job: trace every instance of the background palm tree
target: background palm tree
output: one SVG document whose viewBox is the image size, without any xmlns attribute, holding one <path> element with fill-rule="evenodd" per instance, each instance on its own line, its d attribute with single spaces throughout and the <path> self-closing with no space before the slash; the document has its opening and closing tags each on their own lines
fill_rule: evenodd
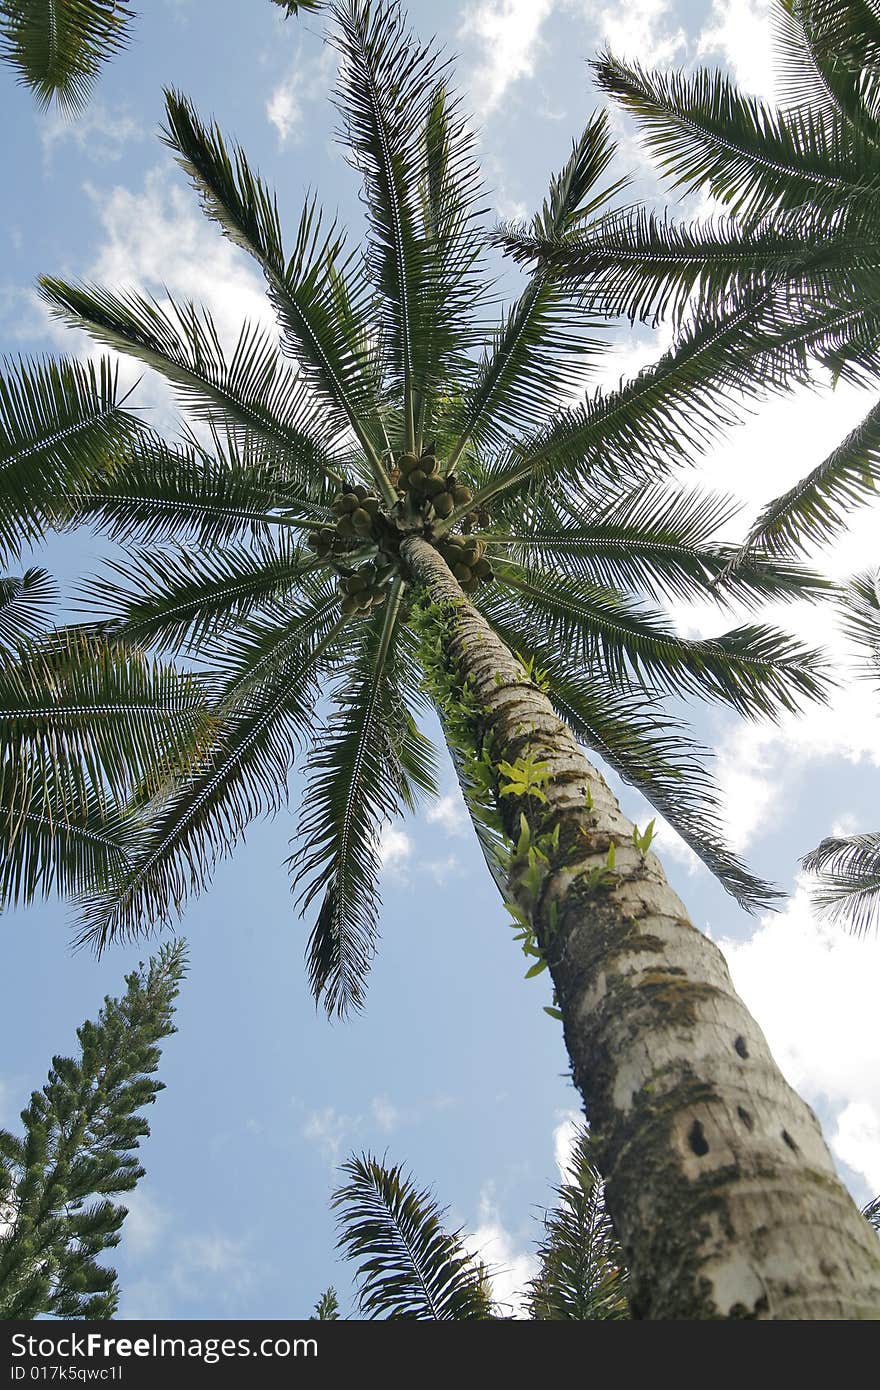
<svg viewBox="0 0 880 1390">
<path fill-rule="evenodd" d="M 638 208 L 599 217 L 564 240 L 533 229 L 508 228 L 501 239 L 509 251 L 585 288 L 608 313 L 637 318 L 716 314 L 742 321 L 738 354 L 753 353 L 753 372 L 768 390 L 809 378 L 811 366 L 821 365 L 836 379 L 874 383 L 880 366 L 880 262 L 877 233 L 880 197 L 880 17 L 872 4 L 857 0 L 774 0 L 779 107 L 742 94 L 722 72 L 658 73 L 605 56 L 593 66 L 599 84 L 635 117 L 653 159 L 675 187 L 687 192 L 708 191 L 731 215 L 681 224 Z M 795 554 L 840 532 L 852 508 L 875 499 L 880 476 L 880 403 L 819 466 L 760 513 L 742 551 L 762 547 L 777 555 Z"/>
<path fill-rule="evenodd" d="M 31 89 L 40 107 L 47 108 L 54 98 L 62 110 L 72 114 L 80 113 L 90 98 L 101 67 L 128 43 L 135 11 L 123 0 L 0 0 L 0 57 L 16 70 L 19 81 Z"/>
<path fill-rule="evenodd" d="M 866 930 L 880 922 L 880 832 L 863 832 L 851 835 L 827 837 L 803 859 L 804 867 L 819 876 L 819 884 L 813 893 L 813 901 L 817 909 L 832 920 L 842 922 L 859 931 Z M 877 687 L 880 679 L 880 574 L 866 574 L 854 578 L 844 596 L 844 629 L 853 642 L 864 651 L 863 674 Z"/>
<path fill-rule="evenodd" d="M 339 1227 L 338 1247 L 346 1257 L 358 1263 L 359 1309 L 366 1318 L 434 1320 L 482 1320 L 510 1316 L 510 1309 L 494 1301 L 489 1269 L 468 1251 L 463 1232 L 445 1230 L 444 1214 L 429 1191 L 419 1189 L 403 1169 L 365 1154 L 351 1157 L 341 1168 L 348 1179 L 332 1196 Z M 538 1249 L 540 1267 L 525 1293 L 529 1317 L 541 1320 L 601 1320 L 629 1318 L 622 1258 L 604 1204 L 602 1181 L 591 1159 L 588 1134 L 583 1130 L 575 1143 L 568 1178 L 556 1190 L 558 1205 L 544 1216 L 545 1236 Z"/>
<path fill-rule="evenodd" d="M 0 910 L 57 891 L 66 896 L 97 889 L 119 874 L 135 849 L 142 823 L 130 809 L 131 797 L 190 754 L 207 732 L 210 721 L 202 689 L 192 677 L 148 658 L 139 650 L 81 632 L 56 630 L 58 592 L 44 569 L 30 566 L 22 575 L 0 578 Z M 80 482 L 109 469 L 116 450 L 143 428 L 118 391 L 116 372 L 108 365 L 22 362 L 0 379 L 0 558 L 12 564 L 23 546 L 37 541 L 66 515 L 68 494 Z"/>
<path fill-rule="evenodd" d="M 101 633 L 120 643 L 176 650 L 206 665 L 216 736 L 137 808 L 150 822 L 124 874 L 84 905 L 84 931 L 99 944 L 172 918 L 255 816 L 283 805 L 296 744 L 308 741 L 310 778 L 292 862 L 303 904 L 321 901 L 308 952 L 313 986 L 332 1010 L 358 1005 L 376 936 L 380 826 L 434 785 L 430 746 L 416 723 L 424 692 L 436 705 L 485 852 L 538 968 L 550 966 L 576 1081 L 586 1100 L 639 1315 L 839 1316 L 876 1307 L 880 1266 L 808 1111 L 783 1082 L 715 947 L 693 928 L 655 858 L 575 739 L 579 737 L 646 794 L 746 906 L 772 896 L 723 846 L 687 741 L 656 709 L 662 691 L 695 693 L 765 716 L 823 692 L 817 657 L 767 625 L 746 624 L 708 642 L 681 639 L 655 608 L 628 592 L 705 594 L 749 600 L 817 591 L 820 581 L 758 552 L 730 575 L 731 552 L 710 542 L 725 505 L 664 481 L 670 467 L 698 454 L 725 420 L 730 386 L 750 387 L 751 359 L 735 356 L 741 320 L 707 317 L 682 332 L 674 350 L 632 382 L 583 397 L 587 370 L 601 361 L 600 320 L 584 313 L 583 295 L 538 272 L 490 334 L 480 188 L 468 125 L 449 89 L 445 63 L 411 36 L 395 3 L 332 5 L 341 68 L 337 99 L 348 155 L 365 179 L 368 241 L 359 255 L 308 201 L 288 254 L 273 196 L 239 150 L 170 93 L 166 136 L 212 216 L 264 269 L 282 340 L 250 325 L 227 353 L 209 316 L 194 307 L 45 279 L 42 293 L 57 314 L 164 373 L 203 428 L 180 445 L 132 432 L 111 459 L 66 494 L 66 516 L 162 547 L 129 552 L 87 594 Z M 603 117 L 589 121 L 533 226 L 566 235 L 606 202 L 611 145 Z M 335 681 L 328 722 L 316 719 L 317 689 Z M 710 1211 L 727 1210 L 722 1236 Z"/>
</svg>

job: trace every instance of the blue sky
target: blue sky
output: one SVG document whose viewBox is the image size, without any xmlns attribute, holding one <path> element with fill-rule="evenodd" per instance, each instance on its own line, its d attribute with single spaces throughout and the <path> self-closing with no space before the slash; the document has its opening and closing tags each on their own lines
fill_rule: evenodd
<svg viewBox="0 0 880 1390">
<path fill-rule="evenodd" d="M 350 1301 L 349 1270 L 336 1260 L 328 1201 L 336 1163 L 353 1148 L 370 1147 L 408 1165 L 452 1207 L 452 1220 L 476 1232 L 483 1254 L 500 1269 L 498 1291 L 511 1300 L 529 1273 L 530 1252 L 577 1106 L 558 1027 L 542 1012 L 544 981 L 530 981 L 448 776 L 442 803 L 387 835 L 382 941 L 364 1016 L 331 1026 L 310 1002 L 302 961 L 307 928 L 294 911 L 283 866 L 299 800 L 294 777 L 290 812 L 258 826 L 185 918 L 192 965 L 161 1071 L 167 1086 L 150 1116 L 154 1134 L 143 1149 L 148 1176 L 134 1197 L 118 1257 L 125 1317 L 280 1318 L 305 1315 L 328 1282 Z M 357 229 L 358 186 L 333 142 L 332 63 L 316 20 L 284 23 L 267 0 L 150 0 L 131 49 L 106 70 L 89 111 L 74 124 L 37 112 L 6 69 L 0 74 L 6 188 L 15 190 L 0 216 L 0 333 L 5 353 L 87 353 L 87 341 L 48 322 L 31 288 L 41 271 L 137 285 L 209 303 L 225 333 L 268 310 L 255 272 L 204 217 L 157 135 L 164 84 L 180 87 L 236 137 L 275 186 L 288 224 L 309 188 Z M 793 893 L 781 913 L 756 922 L 743 914 L 668 832 L 659 849 L 696 922 L 725 943 L 734 976 L 790 1079 L 819 1112 L 843 1175 L 860 1201 L 880 1189 L 880 1044 L 871 1009 L 880 948 L 815 923 L 797 858 L 834 827 L 875 828 L 880 778 L 880 701 L 846 675 L 831 705 L 775 726 L 747 726 L 719 711 L 691 711 L 701 737 L 714 748 L 732 839 L 754 867 Z M 413 0 L 409 12 L 422 35 L 434 32 L 461 56 L 456 69 L 484 131 L 481 149 L 494 214 L 513 218 L 532 210 L 599 97 L 590 87 L 585 61 L 607 42 L 619 54 L 662 63 L 724 62 L 752 92 L 772 97 L 769 18 L 762 0 L 673 5 L 662 0 L 477 0 L 464 4 Z M 111 949 L 101 961 L 71 950 L 66 911 L 51 903 L 6 918 L 0 1034 L 0 1123 L 10 1127 L 55 1052 L 70 1048 L 75 1028 L 149 948 Z M 843 389 L 800 394 L 763 406 L 706 461 L 702 476 L 744 503 L 738 534 L 761 504 L 819 461 L 871 403 L 864 393 Z M 877 514 L 865 512 L 822 565 L 839 576 L 875 561 Z M 68 586 L 95 566 L 96 547 L 79 535 L 50 541 L 38 558 Z M 658 350 L 659 340 L 621 328 L 606 366 L 609 378 L 634 370 Z M 847 658 L 831 613 L 788 609 L 779 621 Z M 666 198 L 628 127 L 615 117 L 623 169 L 634 172 L 643 197 Z M 137 394 L 156 422 L 173 431 L 175 414 L 166 391 L 147 375 Z M 672 616 L 688 632 L 720 631 L 717 612 L 681 609 Z M 624 789 L 624 807 L 644 825 L 645 805 Z"/>
</svg>

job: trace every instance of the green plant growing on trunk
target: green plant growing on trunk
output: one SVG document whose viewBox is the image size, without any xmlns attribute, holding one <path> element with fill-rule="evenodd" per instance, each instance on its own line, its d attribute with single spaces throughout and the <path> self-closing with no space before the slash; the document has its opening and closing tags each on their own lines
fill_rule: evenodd
<svg viewBox="0 0 880 1390">
<path fill-rule="evenodd" d="M 127 1209 L 110 1198 L 133 1190 L 145 1171 L 135 1158 L 140 1141 L 151 1132 L 141 1113 L 164 1086 L 155 1076 L 160 1058 L 159 1042 L 175 1031 L 173 1020 L 176 998 L 187 966 L 183 942 L 165 945 L 151 961 L 126 977 L 127 992 L 120 998 L 106 998 L 96 1022 L 87 1021 L 77 1030 L 79 1057 L 54 1057 L 47 1082 L 22 1113 L 23 1137 L 0 1129 L 0 1319 L 31 1320 L 39 1317 L 101 1319 L 115 1315 L 119 1294 L 115 1270 L 99 1262 L 101 1254 L 117 1245 Z"/>
<path fill-rule="evenodd" d="M 61 109 L 72 114 L 81 112 L 90 98 L 101 66 L 127 45 L 135 11 L 123 0 L 0 0 L 0 57 L 15 69 L 19 81 L 30 89 L 41 107 L 47 108 L 54 99 Z"/>
<path fill-rule="evenodd" d="M 44 278 L 43 295 L 56 314 L 163 373 L 204 429 L 174 444 L 143 430 L 68 490 L 54 513 L 144 544 L 85 591 L 99 630 L 117 643 L 187 654 L 208 670 L 215 738 L 137 809 L 150 824 L 123 875 L 84 904 L 83 933 L 99 945 L 173 918 L 256 816 L 282 807 L 296 749 L 305 742 L 310 780 L 290 863 L 302 906 L 319 903 L 308 951 L 312 987 L 332 1012 L 359 1007 L 377 938 L 380 826 L 434 788 L 432 751 L 417 722 L 427 695 L 438 703 L 479 834 L 506 901 L 517 905 L 549 965 L 576 1082 L 585 1099 L 638 1316 L 841 1316 L 877 1310 L 880 1265 L 809 1112 L 784 1083 L 715 946 L 698 932 L 582 747 L 591 748 L 648 798 L 743 905 L 754 909 L 775 896 L 722 843 L 713 791 L 686 735 L 658 706 L 664 692 L 693 694 L 768 717 L 824 693 L 824 673 L 815 653 L 758 620 L 710 640 L 681 639 L 655 605 L 666 596 L 713 595 L 720 604 L 820 593 L 823 581 L 757 550 L 733 568 L 736 549 L 712 541 L 728 503 L 669 481 L 670 470 L 699 455 L 730 416 L 731 388 L 754 389 L 752 356 L 730 363 L 742 316 L 720 311 L 683 326 L 673 349 L 630 383 L 583 395 L 588 372 L 602 361 L 604 322 L 585 313 L 582 293 L 537 270 L 487 339 L 486 233 L 471 130 L 449 85 L 448 64 L 410 34 L 398 5 L 347 0 L 328 7 L 341 65 L 337 101 L 347 155 L 365 179 L 366 247 L 357 253 L 310 199 L 286 249 L 273 195 L 245 158 L 180 95 L 168 93 L 166 137 L 212 218 L 264 270 L 282 341 L 250 325 L 228 351 L 204 309 Z M 590 119 L 534 220 L 535 229 L 566 238 L 614 196 L 607 122 Z M 316 692 L 332 682 L 330 716 L 321 723 Z M 836 1231 L 833 1253 L 817 1231 Z"/>
<path fill-rule="evenodd" d="M 508 228 L 500 239 L 510 253 L 588 291 L 610 313 L 636 318 L 683 317 L 696 302 L 698 316 L 723 312 L 741 315 L 742 333 L 731 345 L 732 371 L 752 352 L 756 377 L 775 390 L 809 377 L 808 366 L 821 366 L 833 381 L 875 382 L 880 368 L 880 320 L 876 292 L 880 203 L 880 14 L 861 0 L 773 0 L 778 107 L 741 93 L 722 72 L 702 70 L 690 74 L 650 72 L 607 55 L 594 65 L 599 84 L 637 120 L 649 152 L 674 186 L 687 192 L 709 191 L 727 215 L 702 221 L 676 222 L 641 208 L 595 218 L 566 239 L 541 229 Z M 740 558 L 767 551 L 781 557 L 796 555 L 839 534 L 853 508 L 876 499 L 880 475 L 880 403 L 828 456 L 786 493 L 767 504 L 748 535 Z"/>
</svg>

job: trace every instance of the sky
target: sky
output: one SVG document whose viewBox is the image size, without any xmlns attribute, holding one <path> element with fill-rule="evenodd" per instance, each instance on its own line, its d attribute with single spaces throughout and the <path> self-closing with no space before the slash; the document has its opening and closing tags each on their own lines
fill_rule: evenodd
<svg viewBox="0 0 880 1390">
<path fill-rule="evenodd" d="M 254 827 L 180 925 L 190 944 L 190 971 L 160 1070 L 167 1087 L 150 1112 L 152 1135 L 142 1148 L 147 1175 L 132 1198 L 118 1255 L 122 1318 L 285 1318 L 306 1316 L 329 1283 L 352 1308 L 351 1270 L 336 1257 L 329 1200 L 340 1160 L 367 1147 L 411 1168 L 421 1185 L 430 1184 L 496 1272 L 496 1294 L 515 1311 L 533 1265 L 541 1213 L 564 1164 L 579 1111 L 558 1026 L 545 1015 L 546 976 L 530 982 L 447 767 L 442 800 L 385 834 L 382 941 L 363 1015 L 332 1025 L 313 1008 L 302 960 L 308 925 L 297 917 L 284 869 L 300 791 L 293 776 L 289 812 Z M 207 220 L 158 135 L 164 85 L 180 88 L 239 141 L 275 188 L 288 226 L 309 189 L 358 231 L 358 186 L 334 142 L 333 61 L 317 19 L 286 22 L 269 0 L 149 0 L 130 49 L 106 69 L 87 112 L 75 122 L 39 113 L 7 69 L 0 71 L 5 204 L 0 215 L 0 340 L 4 354 L 89 354 L 87 339 L 48 321 L 32 290 L 40 272 L 131 285 L 209 304 L 225 335 L 270 314 L 255 269 Z M 848 654 L 831 610 L 791 607 L 770 617 L 831 651 L 842 675 L 831 703 L 774 725 L 746 724 L 718 708 L 689 708 L 696 731 L 713 750 L 732 845 L 790 894 L 777 914 L 748 918 L 670 832 L 661 831 L 657 850 L 697 924 L 723 945 L 737 987 L 761 1025 L 786 1076 L 818 1113 L 842 1176 L 861 1203 L 880 1190 L 880 1037 L 873 1010 L 880 944 L 816 922 L 798 859 L 829 832 L 876 828 L 880 785 L 880 697 L 847 674 Z M 772 99 L 771 24 L 763 0 L 662 1 L 414 0 L 408 7 L 416 29 L 447 44 L 477 123 L 492 220 L 529 215 L 600 98 L 586 63 L 603 47 L 647 63 L 727 65 L 747 91 Z M 0 1125 L 14 1129 L 32 1088 L 41 1085 L 53 1054 L 73 1049 L 75 1028 L 150 950 L 149 942 L 110 949 L 101 960 L 73 950 L 66 908 L 51 902 L 5 917 L 0 1015 Z M 725 538 L 741 537 L 762 505 L 816 465 L 872 404 L 869 392 L 824 386 L 763 403 L 706 458 L 695 477 L 740 499 L 743 511 Z M 819 566 L 839 578 L 875 562 L 877 509 L 865 509 Z M 682 210 L 646 160 L 631 126 L 614 112 L 620 165 L 651 205 Z M 82 535 L 51 538 L 36 556 L 69 590 L 95 567 L 99 547 Z M 663 340 L 621 325 L 602 369 L 608 381 L 635 370 L 659 351 Z M 177 417 L 167 391 L 147 372 L 136 396 L 156 424 L 174 433 Z M 712 608 L 672 611 L 682 633 L 712 635 L 733 623 Z M 615 783 L 627 813 L 643 825 L 651 814 L 637 795 Z"/>
</svg>

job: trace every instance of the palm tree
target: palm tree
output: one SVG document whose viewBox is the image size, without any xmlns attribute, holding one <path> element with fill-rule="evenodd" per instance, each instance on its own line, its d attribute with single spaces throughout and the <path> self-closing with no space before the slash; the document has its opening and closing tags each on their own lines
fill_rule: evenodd
<svg viewBox="0 0 880 1390">
<path fill-rule="evenodd" d="M 57 588 L 45 570 L 32 566 L 19 576 L 0 577 L 0 911 L 57 891 L 66 896 L 97 889 L 123 870 L 143 825 L 129 807 L 133 794 L 190 753 L 207 734 L 210 721 L 202 689 L 193 678 L 146 657 L 142 652 L 81 632 L 54 628 Z M 108 365 L 22 362 L 0 379 L 0 558 L 9 563 L 63 517 L 69 491 L 96 472 L 105 472 L 122 443 L 143 428 L 119 393 L 116 372 Z"/>
<path fill-rule="evenodd" d="M 0 0 L 0 57 L 17 71 L 19 81 L 31 89 L 40 107 L 47 108 L 54 98 L 62 110 L 70 114 L 80 113 L 90 98 L 99 72 L 103 64 L 127 45 L 134 12 L 124 0 Z"/>
<path fill-rule="evenodd" d="M 399 1165 L 391 1166 L 367 1153 L 351 1157 L 341 1168 L 348 1180 L 334 1192 L 332 1204 L 338 1215 L 338 1247 L 350 1260 L 358 1262 L 359 1310 L 367 1318 L 434 1320 L 484 1320 L 509 1316 L 510 1310 L 494 1301 L 489 1270 L 469 1249 L 461 1231 L 448 1232 L 444 1224 L 445 1214 L 428 1190 L 420 1190 Z M 583 1130 L 576 1141 L 568 1178 L 556 1189 L 557 1207 L 544 1215 L 545 1236 L 538 1249 L 540 1269 L 525 1291 L 529 1317 L 538 1320 L 617 1320 L 630 1317 L 626 1296 L 626 1276 L 604 1201 L 602 1181 L 591 1159 L 589 1135 Z"/>
<path fill-rule="evenodd" d="M 82 634 L 47 630 L 43 609 L 55 593 L 46 571 L 30 568 L 23 576 L 0 579 L 0 912 L 56 893 L 68 898 L 97 890 L 125 872 L 145 826 L 130 801 L 193 749 L 207 735 L 210 719 L 202 692 L 194 679 L 137 651 Z"/>
<path fill-rule="evenodd" d="M 851 835 L 827 837 L 802 860 L 806 869 L 819 875 L 819 884 L 813 894 L 813 901 L 818 911 L 832 920 L 845 923 L 858 931 L 864 931 L 880 922 L 880 832 L 863 832 Z M 877 686 L 880 675 L 880 574 L 864 574 L 853 579 L 843 597 L 844 625 L 847 635 L 865 651 L 864 674 Z"/>
<path fill-rule="evenodd" d="M 563 238 L 537 230 L 508 228 L 500 239 L 510 252 L 582 287 L 609 313 L 645 319 L 667 314 L 679 319 L 696 303 L 696 314 L 742 314 L 743 334 L 736 346 L 738 364 L 751 350 L 754 372 L 771 388 L 809 378 L 810 366 L 821 365 L 837 378 L 874 383 L 880 364 L 880 260 L 877 233 L 880 200 L 880 16 L 869 0 L 775 0 L 774 15 L 778 56 L 777 85 L 784 103 L 777 108 L 740 93 L 723 73 L 705 70 L 687 75 L 649 72 L 606 55 L 594 65 L 598 83 L 637 119 L 648 151 L 674 186 L 688 193 L 707 189 L 730 215 L 681 224 L 639 208 L 596 218 L 576 236 Z M 875 498 L 880 476 L 880 403 L 876 405 L 830 455 L 789 491 L 767 504 L 750 531 L 742 555 L 761 547 L 777 555 L 793 555 L 837 535 L 853 508 Z"/>
<path fill-rule="evenodd" d="M 434 787 L 432 751 L 416 720 L 426 694 L 437 709 L 482 845 L 537 970 L 550 967 L 576 1082 L 585 1097 L 639 1315 L 843 1316 L 877 1307 L 880 1267 L 808 1110 L 784 1083 L 715 946 L 694 929 L 650 849 L 651 829 L 635 829 L 581 747 L 586 744 L 644 793 L 746 907 L 773 897 L 722 844 L 710 792 L 684 735 L 657 707 L 663 691 L 688 692 L 728 703 L 745 715 L 771 714 L 822 694 L 824 677 L 815 655 L 766 624 L 746 624 L 712 640 L 684 640 L 637 591 L 716 595 L 720 603 L 817 592 L 821 582 L 759 551 L 725 580 L 734 552 L 710 540 L 727 504 L 665 480 L 669 467 L 697 454 L 724 420 L 732 380 L 748 386 L 752 367 L 731 368 L 728 346 L 740 323 L 707 318 L 683 332 L 674 350 L 632 382 L 583 396 L 587 371 L 601 361 L 601 322 L 540 270 L 488 336 L 485 244 L 472 139 L 441 58 L 410 35 L 397 4 L 346 0 L 331 7 L 341 69 L 337 99 L 348 156 L 364 178 L 369 237 L 360 255 L 308 200 L 290 252 L 285 251 L 274 197 L 245 156 L 171 92 L 165 137 L 223 232 L 254 257 L 266 276 L 282 339 L 248 324 L 230 353 L 204 309 L 45 278 L 42 294 L 58 315 L 165 374 L 202 429 L 175 445 L 144 431 L 125 437 L 106 475 L 75 481 L 63 500 L 68 522 L 85 521 L 143 545 L 112 565 L 88 593 L 98 630 L 118 643 L 155 646 L 204 663 L 216 724 L 214 741 L 138 809 L 150 822 L 124 874 L 84 904 L 84 933 L 99 945 L 171 919 L 256 815 L 281 807 L 297 745 L 307 742 L 309 782 L 291 864 L 303 904 L 320 903 L 308 950 L 312 986 L 331 1011 L 358 1007 L 376 939 L 380 826 Z M 533 224 L 554 235 L 568 235 L 611 196 L 601 185 L 613 153 L 604 118 L 592 118 Z M 332 681 L 328 720 L 316 716 L 317 692 Z"/>
</svg>

